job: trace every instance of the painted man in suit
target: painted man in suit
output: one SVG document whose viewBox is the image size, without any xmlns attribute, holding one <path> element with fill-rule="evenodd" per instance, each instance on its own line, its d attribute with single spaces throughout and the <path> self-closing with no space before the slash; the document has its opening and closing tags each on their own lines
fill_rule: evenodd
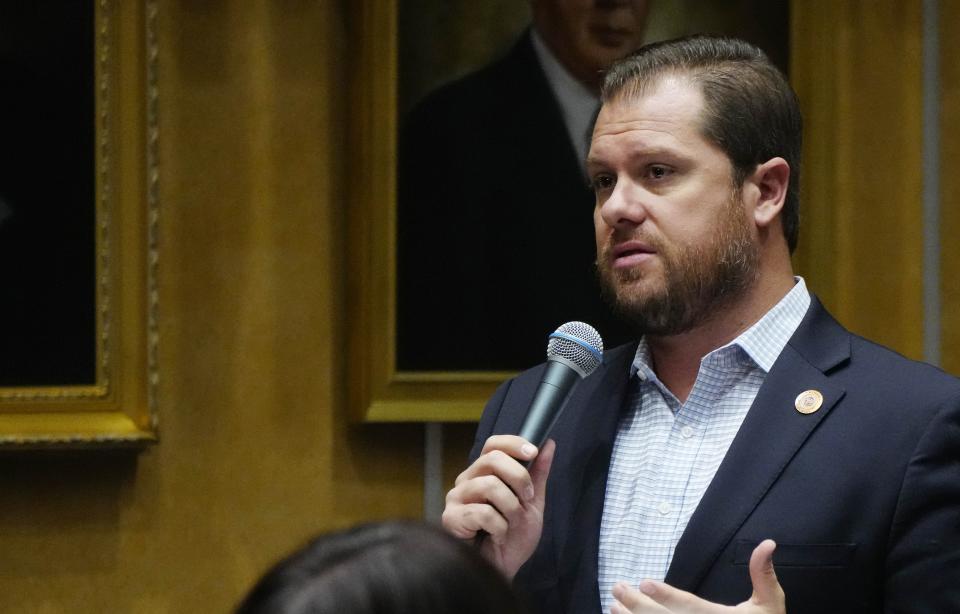
<svg viewBox="0 0 960 614">
<path fill-rule="evenodd" d="M 587 184 L 584 164 L 593 120 L 598 108 L 601 71 L 640 46 L 647 13 L 646 0 L 531 0 L 532 25 L 503 59 L 429 94 L 404 120 L 400 136 L 398 178 L 398 303 L 397 328 L 398 366 L 403 370 L 518 370 L 543 359 L 545 335 L 567 320 L 591 320 L 607 337 L 627 339 L 627 329 L 610 316 L 600 299 L 595 276 L 593 243 L 589 230 L 593 196 Z"/>
<path fill-rule="evenodd" d="M 736 603 L 743 612 L 960 612 L 960 381 L 932 367 L 916 363 L 845 331 L 792 272 L 790 254 L 797 244 L 801 119 L 795 93 L 761 51 L 740 40 L 694 37 L 649 46 L 610 69 L 587 163 L 596 201 L 594 216 L 598 263 L 605 292 L 615 309 L 636 328 L 639 340 L 606 353 L 602 367 L 578 385 L 541 451 L 516 436 L 544 368 L 538 367 L 503 385 L 487 404 L 470 464 L 448 496 L 443 523 L 457 537 L 480 540 L 481 548 L 543 612 L 719 612 Z"/>
</svg>

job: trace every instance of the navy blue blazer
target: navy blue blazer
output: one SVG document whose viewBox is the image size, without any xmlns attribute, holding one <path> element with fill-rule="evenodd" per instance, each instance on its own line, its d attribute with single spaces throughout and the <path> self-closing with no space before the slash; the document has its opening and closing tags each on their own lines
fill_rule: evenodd
<svg viewBox="0 0 960 614">
<path fill-rule="evenodd" d="M 753 547 L 767 537 L 778 541 L 774 561 L 790 614 L 841 612 L 960 612 L 960 381 L 931 366 L 912 361 L 844 330 L 814 298 L 806 316 L 770 371 L 718 471 L 678 543 L 665 582 L 715 602 L 734 604 L 750 598 L 751 588 L 747 565 Z M 558 449 L 548 482 L 543 536 L 535 553 L 518 574 L 515 583 L 538 611 L 581 613 L 600 611 L 597 577 L 599 529 L 609 463 L 636 343 L 607 352 L 602 367 L 578 385 L 552 432 Z M 489 435 L 517 432 L 543 371 L 543 364 L 502 385 L 488 403 L 480 423 L 471 461 Z M 795 409 L 795 397 L 811 388 L 825 397 L 821 410 L 804 416 Z"/>
</svg>

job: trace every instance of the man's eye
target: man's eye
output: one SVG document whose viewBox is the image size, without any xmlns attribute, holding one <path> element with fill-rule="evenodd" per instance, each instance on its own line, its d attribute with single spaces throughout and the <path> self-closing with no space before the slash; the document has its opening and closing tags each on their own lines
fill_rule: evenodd
<svg viewBox="0 0 960 614">
<path fill-rule="evenodd" d="M 608 175 L 599 175 L 592 180 L 592 188 L 596 191 L 606 190 L 612 188 L 614 184 L 614 178 Z"/>
<path fill-rule="evenodd" d="M 661 179 L 665 177 L 669 174 L 669 169 L 663 166 L 657 165 L 652 165 L 648 171 L 650 176 L 654 179 Z"/>
</svg>

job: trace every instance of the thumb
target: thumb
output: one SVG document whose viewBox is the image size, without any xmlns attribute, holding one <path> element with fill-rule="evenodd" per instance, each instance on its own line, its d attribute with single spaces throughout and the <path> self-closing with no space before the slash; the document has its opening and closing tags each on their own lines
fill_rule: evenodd
<svg viewBox="0 0 960 614">
<path fill-rule="evenodd" d="M 554 456 L 556 445 L 555 440 L 549 439 L 541 448 L 538 455 L 534 460 L 529 469 L 534 488 L 535 496 L 534 501 L 541 509 L 545 500 L 546 488 L 546 484 Z"/>
<path fill-rule="evenodd" d="M 771 606 L 780 606 L 778 611 L 782 611 L 785 604 L 785 598 L 783 590 L 778 581 L 774 567 L 772 558 L 777 544 L 771 539 L 766 539 L 757 546 L 752 553 L 749 564 L 749 571 L 753 588 L 753 592 L 750 601 L 756 605 Z"/>
</svg>

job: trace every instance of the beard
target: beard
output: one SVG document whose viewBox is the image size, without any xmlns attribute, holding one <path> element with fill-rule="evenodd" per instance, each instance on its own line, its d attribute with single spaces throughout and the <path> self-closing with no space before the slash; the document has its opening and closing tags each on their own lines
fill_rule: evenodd
<svg viewBox="0 0 960 614">
<path fill-rule="evenodd" d="M 660 238 L 642 233 L 621 236 L 615 231 L 611 241 L 603 248 L 597 263 L 597 274 L 604 299 L 622 319 L 642 335 L 668 336 L 687 332 L 709 320 L 745 293 L 757 278 L 759 270 L 759 249 L 752 239 L 739 192 L 735 190 L 721 214 L 719 226 L 707 242 L 695 245 L 669 244 Z M 613 270 L 611 254 L 613 244 L 633 238 L 641 240 L 653 248 L 662 263 L 662 284 L 641 283 L 648 274 L 637 269 Z"/>
</svg>

